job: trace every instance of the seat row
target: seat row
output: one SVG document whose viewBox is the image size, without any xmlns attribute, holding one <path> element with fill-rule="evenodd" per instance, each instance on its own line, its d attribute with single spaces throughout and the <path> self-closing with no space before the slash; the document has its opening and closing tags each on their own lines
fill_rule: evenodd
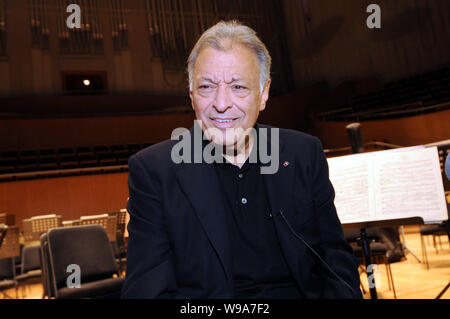
<svg viewBox="0 0 450 319">
<path fill-rule="evenodd" d="M 122 210 L 98 215 L 81 216 L 79 220 L 62 221 L 61 216 L 55 214 L 34 216 L 23 220 L 23 231 L 19 232 L 18 226 L 6 226 L 5 214 L 0 214 L 0 291 L 3 291 L 4 297 L 11 297 L 4 293 L 11 288 L 15 288 L 17 299 L 20 286 L 22 289 L 22 296 L 25 296 L 26 288 L 29 283 L 42 283 L 43 298 L 70 298 L 71 294 L 57 294 L 54 284 L 58 283 L 59 273 L 50 268 L 54 261 L 45 259 L 49 251 L 45 251 L 47 243 L 42 241 L 48 239 L 44 236 L 52 231 L 67 233 L 74 235 L 69 240 L 79 243 L 83 241 L 84 249 L 89 250 L 97 247 L 91 254 L 92 260 L 99 262 L 99 257 L 111 254 L 115 266 L 109 269 L 115 268 L 116 278 L 122 278 L 126 261 L 126 241 L 125 234 L 127 215 L 126 209 Z M 66 255 L 60 258 L 71 258 L 83 256 L 82 252 L 71 251 L 71 247 L 67 246 L 59 252 Z M 97 227 L 97 235 L 86 242 L 84 231 L 91 226 Z M 96 237 L 106 236 L 107 246 L 98 247 L 101 243 L 94 242 Z M 75 235 L 71 229 L 81 230 L 81 234 Z M 79 260 L 75 258 L 72 264 L 81 266 Z M 89 267 L 81 271 L 86 272 Z M 82 263 L 83 267 L 88 267 Z M 84 236 L 82 240 L 80 236 Z"/>
<path fill-rule="evenodd" d="M 67 169 L 121 165 L 127 165 L 128 159 L 133 154 L 146 147 L 151 144 L 132 144 L 130 145 L 96 146 L 92 147 L 63 148 L 57 149 L 28 150 L 18 151 L 7 151 L 0 153 L 0 174 L 8 174 L 37 171 L 42 171 L 62 169 Z"/>
<path fill-rule="evenodd" d="M 326 120 L 351 120 L 356 117 L 361 120 L 365 120 L 383 118 L 395 118 L 409 111 L 413 112 L 416 109 L 429 108 L 433 106 L 442 104 L 450 101 L 450 68 L 443 68 L 441 69 L 412 77 L 391 82 L 385 84 L 383 89 L 365 94 L 352 97 L 344 103 L 335 107 L 335 111 L 327 111 L 317 116 Z"/>
</svg>

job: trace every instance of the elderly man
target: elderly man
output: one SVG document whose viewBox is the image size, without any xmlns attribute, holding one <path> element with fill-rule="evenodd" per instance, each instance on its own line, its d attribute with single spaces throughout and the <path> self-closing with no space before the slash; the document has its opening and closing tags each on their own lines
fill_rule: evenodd
<svg viewBox="0 0 450 319">
<path fill-rule="evenodd" d="M 189 56 L 188 65 L 190 96 L 197 120 L 191 130 L 182 130 L 171 139 L 144 149 L 129 159 L 129 199 L 127 207 L 131 217 L 128 226 L 129 235 L 126 278 L 122 293 L 122 298 L 360 298 L 358 264 L 349 245 L 345 242 L 334 204 L 334 192 L 328 176 L 328 166 L 319 140 L 304 133 L 265 126 L 256 123 L 260 111 L 264 109 L 269 95 L 271 58 L 266 48 L 252 29 L 235 21 L 219 23 L 207 30 L 200 38 Z"/>
</svg>

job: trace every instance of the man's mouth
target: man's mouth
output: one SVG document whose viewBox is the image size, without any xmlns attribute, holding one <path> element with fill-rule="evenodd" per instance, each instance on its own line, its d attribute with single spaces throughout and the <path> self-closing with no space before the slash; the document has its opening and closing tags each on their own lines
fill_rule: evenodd
<svg viewBox="0 0 450 319">
<path fill-rule="evenodd" d="M 211 118 L 211 119 L 214 123 L 216 127 L 221 128 L 225 128 L 233 126 L 235 121 L 238 119 L 236 118 Z"/>
<path fill-rule="evenodd" d="M 233 119 L 212 119 L 215 121 L 219 123 L 229 123 L 233 121 Z"/>
</svg>

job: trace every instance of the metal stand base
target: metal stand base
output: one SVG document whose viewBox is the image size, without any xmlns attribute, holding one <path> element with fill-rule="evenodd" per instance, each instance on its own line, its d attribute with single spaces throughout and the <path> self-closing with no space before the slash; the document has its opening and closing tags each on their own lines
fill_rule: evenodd
<svg viewBox="0 0 450 319">
<path fill-rule="evenodd" d="M 447 291 L 450 286 L 450 281 L 447 285 L 439 294 L 435 299 L 440 299 L 445 292 Z"/>
<path fill-rule="evenodd" d="M 405 237 L 404 228 L 403 226 L 400 226 L 402 238 L 402 242 L 401 243 L 407 253 L 410 253 L 420 264 L 421 262 L 421 261 L 409 248 L 406 243 Z"/>
</svg>

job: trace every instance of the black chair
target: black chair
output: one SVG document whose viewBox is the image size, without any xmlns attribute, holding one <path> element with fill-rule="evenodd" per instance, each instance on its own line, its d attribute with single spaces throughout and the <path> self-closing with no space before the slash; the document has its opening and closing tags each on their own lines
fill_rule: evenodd
<svg viewBox="0 0 450 319">
<path fill-rule="evenodd" d="M 385 264 L 389 290 L 393 289 L 394 298 L 397 299 L 392 272 L 390 264 L 395 261 L 399 261 L 397 257 L 394 258 L 388 255 L 391 250 L 388 243 L 384 242 L 383 237 L 381 233 L 383 229 L 375 228 L 366 228 L 366 234 L 369 241 L 371 262 L 373 264 Z M 363 251 L 361 246 L 360 233 L 358 230 L 344 230 L 344 236 L 347 242 L 351 245 L 354 254 L 360 261 L 360 268 L 364 271 L 365 261 Z M 361 287 L 364 294 L 365 290 L 361 280 Z"/>
<path fill-rule="evenodd" d="M 117 219 L 117 225 L 116 240 L 113 242 L 111 242 L 115 256 L 119 269 L 119 273 L 122 274 L 125 269 L 126 265 L 126 257 L 125 234 L 125 228 L 127 216 L 126 217 L 127 212 L 126 209 L 121 209 L 120 211 L 112 212 L 107 213 L 110 216 L 115 216 Z"/>
<path fill-rule="evenodd" d="M 58 158 L 56 157 L 41 157 L 39 161 L 39 170 L 53 170 L 58 169 Z"/>
<path fill-rule="evenodd" d="M 18 282 L 20 288 L 21 285 L 24 288 L 22 292 L 25 297 L 26 288 L 27 284 L 33 282 L 41 282 L 41 278 L 42 274 L 40 256 L 40 245 L 29 245 L 23 247 L 21 261 L 21 267 L 20 274 L 15 277 Z"/>
<path fill-rule="evenodd" d="M 386 268 L 388 283 L 389 290 L 393 290 L 394 297 L 396 300 L 396 293 L 394 283 L 393 276 L 390 264 L 388 260 L 387 255 L 388 248 L 386 244 L 381 242 L 372 242 L 368 245 L 370 245 L 371 260 L 372 264 L 385 264 Z M 364 255 L 362 251 L 362 247 L 358 246 L 353 246 L 352 244 L 353 252 L 356 257 L 361 260 L 361 265 L 365 265 L 364 259 Z"/>
<path fill-rule="evenodd" d="M 437 237 L 442 249 L 442 244 L 440 236 L 447 236 L 448 234 L 445 224 L 441 223 L 442 224 L 437 224 L 421 225 L 420 228 L 421 241 L 422 257 L 427 270 L 429 270 L 429 265 L 428 256 L 426 248 L 426 244 L 424 238 L 424 237 L 428 236 L 432 236 L 433 241 L 433 245 L 437 255 L 439 252 L 436 240 Z"/>
<path fill-rule="evenodd" d="M 79 165 L 78 158 L 74 155 L 63 155 L 59 157 L 59 164 L 61 169 L 70 169 L 77 168 Z"/>
<path fill-rule="evenodd" d="M 54 294 L 55 298 L 60 299 L 95 298 L 102 299 L 111 299 L 120 298 L 120 294 L 124 279 L 119 277 L 117 267 L 108 236 L 104 228 L 99 225 L 84 225 L 82 226 L 65 227 L 52 229 L 47 233 L 47 238 L 49 261 L 49 276 L 52 287 L 48 294 Z M 68 278 L 71 274 L 69 266 L 76 265 L 79 270 L 79 287 L 70 287 Z"/>
<path fill-rule="evenodd" d="M 4 159 L 0 158 L 0 174 L 8 174 L 15 173 L 16 171 L 17 161 L 14 159 Z"/>
<path fill-rule="evenodd" d="M 83 155 L 92 155 L 94 154 L 93 150 L 89 147 L 79 147 L 76 149 L 76 153 L 78 156 Z"/>
<path fill-rule="evenodd" d="M 122 225 L 125 221 L 125 217 L 124 213 L 116 212 L 111 212 L 109 213 L 95 215 L 81 216 L 79 220 L 77 221 L 77 225 L 88 225 L 97 224 L 102 226 L 105 230 L 107 234 L 111 244 L 112 250 L 118 264 L 120 275 L 122 272 L 123 258 L 126 258 L 122 252 L 122 248 L 121 243 L 123 243 L 118 232 Z"/>
<path fill-rule="evenodd" d="M 129 151 L 126 146 L 122 145 L 113 145 L 111 148 L 112 151 L 114 155 L 118 156 L 116 157 L 123 156 L 128 157 L 129 155 Z"/>
<path fill-rule="evenodd" d="M 0 293 L 6 298 L 11 298 L 11 297 L 7 295 L 5 291 L 11 288 L 17 287 L 17 281 L 15 278 L 15 271 L 14 266 L 13 259 L 9 258 L 1 258 L 0 261 Z M 16 291 L 16 299 L 17 297 L 17 289 Z"/>
<path fill-rule="evenodd" d="M 80 163 L 80 167 L 96 167 L 98 163 L 97 159 L 96 158 L 93 153 L 91 154 L 81 154 L 78 156 Z"/>
<path fill-rule="evenodd" d="M 53 289 L 53 285 L 51 273 L 50 262 L 48 251 L 47 233 L 43 233 L 40 238 L 40 254 L 39 254 L 41 266 L 42 274 L 42 280 L 43 290 L 42 299 L 49 298 L 54 298 L 55 296 Z"/>
<path fill-rule="evenodd" d="M 0 292 L 2 292 L 5 297 L 10 297 L 4 292 L 7 290 L 15 287 L 16 299 L 17 297 L 17 284 L 15 266 L 15 257 L 20 255 L 19 235 L 19 231 L 17 226 L 6 226 L 2 225 L 1 237 L 2 239 L 0 247 Z"/>
<path fill-rule="evenodd" d="M 97 158 L 98 160 L 99 166 L 108 166 L 117 165 L 117 159 L 115 155 L 110 153 L 109 154 L 105 154 L 101 153 L 103 154 L 97 154 Z"/>
</svg>

